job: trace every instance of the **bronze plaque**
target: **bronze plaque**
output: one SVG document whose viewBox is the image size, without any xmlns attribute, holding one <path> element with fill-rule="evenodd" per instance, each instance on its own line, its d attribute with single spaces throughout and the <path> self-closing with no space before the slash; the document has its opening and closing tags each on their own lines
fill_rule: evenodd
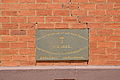
<svg viewBox="0 0 120 80">
<path fill-rule="evenodd" d="M 88 60 L 88 38 L 89 34 L 88 29 L 38 29 L 36 32 L 36 60 Z"/>
</svg>

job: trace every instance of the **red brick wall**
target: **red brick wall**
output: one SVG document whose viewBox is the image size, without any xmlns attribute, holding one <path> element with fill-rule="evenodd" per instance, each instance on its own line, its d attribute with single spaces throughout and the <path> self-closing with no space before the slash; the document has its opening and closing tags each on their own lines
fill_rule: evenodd
<svg viewBox="0 0 120 80">
<path fill-rule="evenodd" d="M 45 65 L 120 65 L 120 0 L 0 0 L 0 66 L 26 66 Z M 78 61 L 47 62 L 36 62 L 35 59 L 35 29 L 39 29 L 41 28 L 45 28 L 43 29 L 50 28 L 48 29 L 65 28 L 90 28 L 90 35 L 89 40 L 90 38 L 89 60 L 88 62 Z"/>
</svg>

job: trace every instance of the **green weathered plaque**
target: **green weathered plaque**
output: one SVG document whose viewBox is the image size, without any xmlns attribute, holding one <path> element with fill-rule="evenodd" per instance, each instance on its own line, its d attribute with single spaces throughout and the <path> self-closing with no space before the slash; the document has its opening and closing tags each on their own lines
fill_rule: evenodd
<svg viewBox="0 0 120 80">
<path fill-rule="evenodd" d="M 36 60 L 64 60 L 88 60 L 88 36 L 89 34 L 88 29 L 38 29 L 36 32 Z"/>
</svg>

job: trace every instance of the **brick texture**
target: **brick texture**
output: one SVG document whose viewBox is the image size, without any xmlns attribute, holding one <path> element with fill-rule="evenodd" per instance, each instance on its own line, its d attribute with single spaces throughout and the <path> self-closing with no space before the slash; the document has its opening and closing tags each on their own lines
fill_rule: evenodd
<svg viewBox="0 0 120 80">
<path fill-rule="evenodd" d="M 1 4 L 0 5 L 0 66 L 31 66 L 50 65 L 120 65 L 120 0 L 0 0 Z M 88 62 L 84 61 L 72 61 L 46 62 L 36 62 L 35 57 L 36 50 L 35 43 L 35 33 L 36 29 L 81 29 L 84 28 L 89 28 L 89 56 L 89 60 Z"/>
</svg>

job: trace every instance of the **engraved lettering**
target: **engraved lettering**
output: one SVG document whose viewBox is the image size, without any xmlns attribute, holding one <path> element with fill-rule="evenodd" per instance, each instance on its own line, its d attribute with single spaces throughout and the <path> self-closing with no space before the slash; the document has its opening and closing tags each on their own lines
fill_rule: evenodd
<svg viewBox="0 0 120 80">
<path fill-rule="evenodd" d="M 76 57 L 78 56 L 66 56 L 68 57 L 64 57 L 64 59 L 72 59 L 70 58 L 78 59 L 82 59 L 84 57 L 80 56 Z"/>
<path fill-rule="evenodd" d="M 41 56 L 40 59 L 56 59 L 58 57 L 46 56 Z"/>
<path fill-rule="evenodd" d="M 60 39 L 60 43 L 62 44 L 58 45 L 54 45 L 53 48 L 62 49 L 67 49 L 72 48 L 71 45 L 67 44 L 63 44 L 66 43 L 64 41 L 65 37 L 63 36 L 61 36 L 57 39 Z"/>
<path fill-rule="evenodd" d="M 64 44 L 62 45 L 57 45 L 53 46 L 53 48 L 62 49 L 68 49 L 73 48 L 68 44 L 69 45 L 65 44 L 67 45 Z"/>
<path fill-rule="evenodd" d="M 65 43 L 64 42 L 65 37 L 63 36 L 59 37 L 59 38 L 61 41 L 61 43 Z"/>
</svg>

